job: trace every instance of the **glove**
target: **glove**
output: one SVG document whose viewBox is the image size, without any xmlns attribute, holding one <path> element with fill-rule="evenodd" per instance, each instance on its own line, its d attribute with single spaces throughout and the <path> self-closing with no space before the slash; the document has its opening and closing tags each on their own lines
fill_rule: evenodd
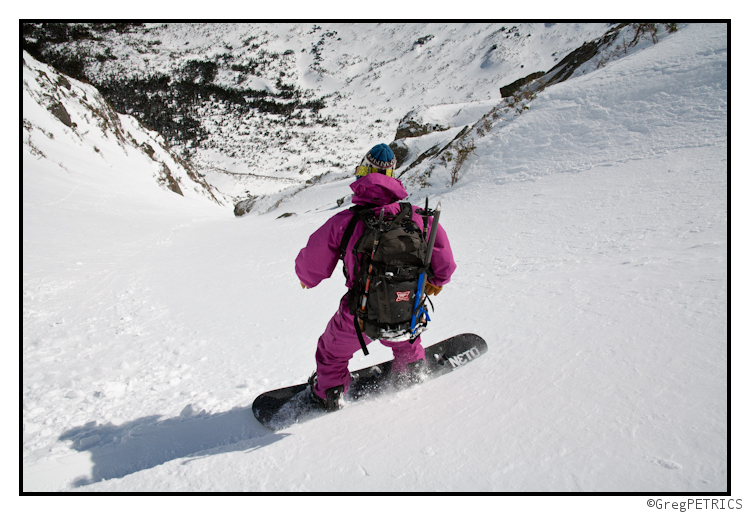
<svg viewBox="0 0 750 515">
<path fill-rule="evenodd" d="M 426 281 L 425 286 L 425 293 L 428 295 L 437 295 L 441 292 L 443 287 L 441 286 L 436 286 Z"/>
<path fill-rule="evenodd" d="M 307 287 L 304 283 L 300 282 L 301 285 L 303 289 L 309 289 L 309 287 Z"/>
</svg>

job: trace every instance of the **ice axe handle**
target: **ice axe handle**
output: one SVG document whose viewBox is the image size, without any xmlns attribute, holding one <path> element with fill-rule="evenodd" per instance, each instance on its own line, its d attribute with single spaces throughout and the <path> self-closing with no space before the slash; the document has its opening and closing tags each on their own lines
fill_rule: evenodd
<svg viewBox="0 0 750 515">
<path fill-rule="evenodd" d="M 425 268 L 429 268 L 431 261 L 431 257 L 436 237 L 437 231 L 441 210 L 441 202 L 438 203 L 434 211 L 432 226 L 429 236 L 427 249 L 425 261 Z"/>
<path fill-rule="evenodd" d="M 439 202 L 434 211 L 432 226 L 428 240 L 428 244 L 425 261 L 425 271 L 419 275 L 417 292 L 410 327 L 410 329 L 413 335 L 415 331 L 417 318 L 419 315 L 419 309 L 424 291 L 424 284 L 426 280 L 426 271 L 430 265 L 432 252 L 437 232 L 439 219 L 441 211 L 441 202 Z M 425 225 L 425 231 L 427 228 Z"/>
</svg>

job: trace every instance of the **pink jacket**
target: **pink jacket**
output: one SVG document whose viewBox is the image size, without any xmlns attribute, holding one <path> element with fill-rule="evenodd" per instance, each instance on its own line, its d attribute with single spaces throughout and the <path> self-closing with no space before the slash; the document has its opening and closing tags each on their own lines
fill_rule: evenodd
<svg viewBox="0 0 750 515">
<path fill-rule="evenodd" d="M 354 213 L 348 209 L 336 214 L 310 236 L 306 247 L 299 252 L 295 262 L 296 273 L 302 283 L 309 288 L 317 286 L 322 280 L 331 277 L 339 258 L 339 247 L 345 230 Z M 350 186 L 354 193 L 353 203 L 359 205 L 373 204 L 382 207 L 388 214 L 394 214 L 400 211 L 399 201 L 407 197 L 407 192 L 399 180 L 380 174 L 370 174 L 354 182 Z M 431 267 L 435 275 L 429 281 L 436 286 L 442 286 L 448 283 L 456 267 L 447 235 L 442 227 L 438 224 L 431 262 Z M 345 258 L 346 269 L 351 272 L 346 283 L 347 288 L 352 288 L 355 255 L 351 252 L 364 230 L 364 223 L 359 221 L 349 241 Z M 423 230 L 423 218 L 413 212 L 413 219 L 419 228 Z M 428 230 L 432 230 L 432 218 L 428 222 Z M 379 214 L 381 210 L 376 208 L 375 213 Z"/>
</svg>

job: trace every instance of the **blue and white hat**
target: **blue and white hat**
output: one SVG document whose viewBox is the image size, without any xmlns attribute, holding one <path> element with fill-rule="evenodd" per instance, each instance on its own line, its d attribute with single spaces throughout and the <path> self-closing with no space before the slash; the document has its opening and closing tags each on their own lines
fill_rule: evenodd
<svg viewBox="0 0 750 515">
<path fill-rule="evenodd" d="M 382 143 L 375 146 L 367 153 L 362 162 L 362 166 L 369 166 L 380 169 L 395 169 L 396 165 L 396 159 L 393 152 L 388 145 Z"/>
</svg>

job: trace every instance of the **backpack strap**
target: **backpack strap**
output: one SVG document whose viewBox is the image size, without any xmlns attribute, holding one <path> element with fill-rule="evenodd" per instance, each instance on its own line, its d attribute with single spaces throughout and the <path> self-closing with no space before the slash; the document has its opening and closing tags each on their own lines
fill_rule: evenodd
<svg viewBox="0 0 750 515">
<path fill-rule="evenodd" d="M 412 204 L 405 202 L 399 204 L 401 208 L 399 213 L 394 218 L 391 223 L 394 227 L 400 224 L 404 221 L 404 219 L 408 220 L 412 220 Z"/>
<path fill-rule="evenodd" d="M 342 237 L 339 247 L 339 258 L 344 265 L 342 271 L 344 276 L 348 281 L 348 272 L 346 268 L 345 259 L 347 247 L 357 223 L 362 219 L 364 214 L 371 209 L 374 205 L 356 205 L 348 209 L 354 213 L 347 226 Z"/>
<path fill-rule="evenodd" d="M 358 337 L 359 342 L 365 356 L 370 355 L 368 350 L 362 334 L 362 330 L 360 326 L 360 320 L 355 314 L 354 323 L 355 331 Z"/>
<path fill-rule="evenodd" d="M 349 209 L 354 213 L 346 228 L 339 246 L 339 257 L 342 261 L 345 256 L 347 247 L 357 223 L 361 218 L 363 213 L 372 207 L 368 206 L 354 206 Z"/>
</svg>

